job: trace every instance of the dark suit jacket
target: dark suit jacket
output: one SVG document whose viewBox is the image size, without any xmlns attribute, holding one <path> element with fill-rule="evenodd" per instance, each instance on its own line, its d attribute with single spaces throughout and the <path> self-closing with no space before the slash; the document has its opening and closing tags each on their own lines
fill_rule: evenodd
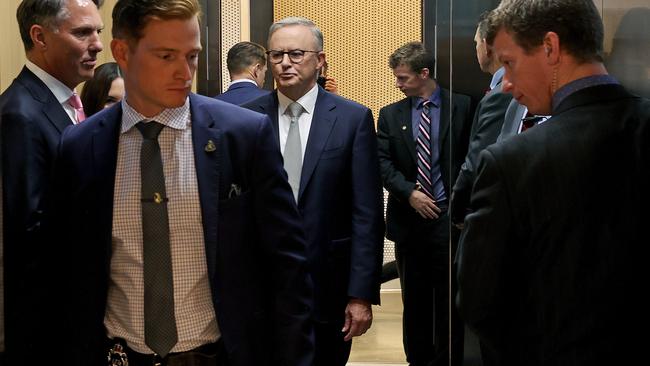
<svg viewBox="0 0 650 366">
<path fill-rule="evenodd" d="M 313 353 L 313 335 L 310 321 L 312 294 L 308 277 L 304 238 L 290 188 L 283 173 L 282 158 L 276 148 L 270 123 L 266 117 L 227 103 L 192 94 L 190 100 L 194 153 L 203 225 L 208 273 L 217 320 L 231 365 L 311 365 Z M 70 299 L 65 298 L 74 327 L 72 339 L 78 343 L 68 351 L 91 351 L 91 358 L 80 360 L 83 365 L 98 364 L 107 351 L 101 346 L 106 334 L 103 325 L 110 271 L 113 198 L 118 143 L 122 114 L 120 103 L 65 131 L 62 137 L 59 163 L 55 172 L 56 188 L 55 219 L 75 217 L 75 229 L 58 233 L 65 251 L 75 252 L 83 261 L 69 264 Z M 228 197 L 232 183 L 239 185 L 242 193 L 235 197 Z M 205 148 L 210 140 L 217 146 L 215 152 Z"/>
<path fill-rule="evenodd" d="M 0 113 L 2 160 L 4 237 L 5 327 L 7 358 L 9 363 L 27 364 L 27 359 L 35 354 L 34 345 L 41 339 L 45 329 L 45 322 L 49 317 L 44 314 L 46 291 L 49 287 L 45 282 L 49 277 L 42 275 L 48 273 L 46 267 L 50 264 L 47 252 L 50 248 L 44 241 L 42 234 L 43 209 L 46 192 L 50 187 L 52 169 L 61 132 L 72 123 L 65 111 L 46 85 L 25 67 L 0 98 Z"/>
<path fill-rule="evenodd" d="M 512 99 L 506 110 L 503 125 L 496 142 L 500 142 L 505 139 L 512 136 L 517 135 L 522 120 L 525 116 L 527 110 L 525 106 L 520 104 L 514 99 Z"/>
<path fill-rule="evenodd" d="M 462 223 L 469 207 L 470 196 L 472 187 L 476 177 L 476 167 L 478 160 L 479 153 L 488 146 L 496 142 L 504 122 L 504 115 L 509 104 L 512 99 L 512 95 L 501 91 L 502 85 L 500 79 L 496 86 L 481 99 L 475 112 L 471 130 L 469 146 L 465 161 L 461 167 L 459 175 L 453 187 L 452 198 L 450 208 L 452 222 L 457 223 Z"/>
<path fill-rule="evenodd" d="M 228 90 L 214 97 L 216 99 L 233 104 L 242 105 L 255 99 L 262 96 L 269 94 L 270 92 L 269 90 L 261 89 L 256 85 L 252 83 L 248 82 L 240 82 L 230 85 Z"/>
<path fill-rule="evenodd" d="M 408 200 L 415 187 L 417 172 L 416 144 L 413 138 L 411 119 L 411 105 L 418 98 L 406 98 L 384 107 L 380 110 L 378 124 L 379 157 L 384 187 L 388 190 L 389 194 L 386 216 L 387 224 L 387 238 L 399 243 L 406 240 L 412 228 L 425 221 L 414 210 L 410 205 Z M 445 89 L 441 89 L 441 109 L 439 131 L 440 140 L 437 145 L 439 149 L 440 165 L 445 191 L 449 198 L 450 184 L 455 182 L 467 151 L 471 119 L 470 97 L 458 94 L 453 94 L 453 105 L 449 111 L 450 93 Z"/>
<path fill-rule="evenodd" d="M 647 287 L 647 273 L 639 273 L 647 259 L 650 149 L 650 101 L 631 96 L 620 85 L 602 85 L 584 89 L 569 95 L 554 111 L 550 120 L 508 140 L 491 146 L 481 153 L 477 179 L 472 196 L 472 212 L 467 218 L 460 245 L 458 274 L 459 288 L 458 304 L 461 314 L 499 365 L 559 365 L 632 364 L 629 357 L 636 357 L 642 338 L 634 331 L 649 324 L 643 320 L 649 306 L 643 288 Z"/>
<path fill-rule="evenodd" d="M 325 91 L 320 86 L 303 163 L 298 203 L 304 222 L 315 289 L 315 316 L 318 321 L 341 321 L 350 297 L 365 299 L 375 304 L 379 303 L 380 278 L 383 250 L 383 200 L 376 151 L 376 138 L 371 111 L 366 107 Z M 273 120 L 276 147 L 279 152 L 278 108 L 277 92 L 273 92 L 244 106 L 266 114 Z"/>
</svg>

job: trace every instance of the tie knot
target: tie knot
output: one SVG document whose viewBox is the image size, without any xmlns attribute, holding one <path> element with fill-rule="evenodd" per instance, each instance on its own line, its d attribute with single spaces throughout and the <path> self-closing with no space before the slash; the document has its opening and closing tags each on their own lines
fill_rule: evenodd
<svg viewBox="0 0 650 366">
<path fill-rule="evenodd" d="M 157 138 L 162 129 L 165 126 L 161 124 L 154 121 L 148 122 L 140 122 L 135 125 L 141 133 L 144 139 L 151 140 L 157 140 Z"/>
<path fill-rule="evenodd" d="M 292 102 L 288 107 L 286 111 L 287 114 L 293 118 L 298 118 L 303 113 L 304 109 L 300 104 L 296 102 Z"/>
<path fill-rule="evenodd" d="M 83 108 L 83 106 L 80 98 L 76 93 L 72 93 L 74 94 L 68 99 L 68 103 L 75 109 L 77 110 Z"/>
</svg>

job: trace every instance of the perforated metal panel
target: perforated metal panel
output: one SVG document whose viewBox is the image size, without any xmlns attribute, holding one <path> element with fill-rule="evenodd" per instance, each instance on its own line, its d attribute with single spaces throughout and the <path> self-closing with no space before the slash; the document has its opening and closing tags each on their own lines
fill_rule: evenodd
<svg viewBox="0 0 650 366">
<path fill-rule="evenodd" d="M 230 83 L 230 79 L 226 63 L 228 50 L 235 44 L 241 41 L 241 0 L 221 0 L 221 36 L 222 46 L 221 50 L 222 70 L 221 69 L 222 77 L 222 90 L 226 91 Z"/>
<path fill-rule="evenodd" d="M 380 107 L 403 98 L 403 94 L 394 86 L 394 78 L 388 64 L 388 58 L 393 51 L 406 42 L 417 40 L 421 40 L 421 0 L 384 0 L 362 1 L 340 0 L 309 1 L 297 0 L 275 0 L 274 5 L 274 19 L 278 20 L 287 16 L 302 16 L 313 20 L 321 29 L 324 35 L 324 47 L 329 66 L 329 75 L 334 77 L 338 84 L 339 94 L 371 108 L 376 119 Z"/>
<path fill-rule="evenodd" d="M 406 42 L 421 40 L 421 25 L 422 17 L 420 0 L 385 0 L 363 1 L 337 0 L 312 1 L 294 0 L 275 0 L 274 5 L 274 19 L 278 20 L 288 16 L 301 16 L 311 19 L 319 26 L 324 36 L 324 47 L 329 66 L 328 71 L 337 81 L 339 94 L 369 107 L 376 118 L 381 107 L 404 98 L 403 94 L 395 87 L 394 78 L 388 64 L 388 59 L 391 53 Z M 394 243 L 385 240 L 384 251 L 384 262 L 394 261 Z"/>
</svg>

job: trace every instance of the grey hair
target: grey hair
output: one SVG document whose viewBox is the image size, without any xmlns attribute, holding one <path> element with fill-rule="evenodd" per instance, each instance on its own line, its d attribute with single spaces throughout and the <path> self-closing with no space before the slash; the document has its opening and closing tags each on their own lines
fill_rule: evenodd
<svg viewBox="0 0 650 366">
<path fill-rule="evenodd" d="M 310 29 L 316 41 L 316 45 L 317 49 L 314 51 L 323 51 L 324 42 L 322 32 L 314 22 L 306 18 L 302 17 L 286 17 L 272 24 L 269 29 L 269 35 L 267 45 L 273 33 L 281 28 L 288 26 L 295 26 L 297 25 L 304 26 Z"/>
</svg>

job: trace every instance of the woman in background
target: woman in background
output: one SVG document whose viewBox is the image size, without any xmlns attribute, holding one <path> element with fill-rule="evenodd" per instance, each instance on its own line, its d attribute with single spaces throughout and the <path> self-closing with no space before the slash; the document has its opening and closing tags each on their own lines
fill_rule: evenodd
<svg viewBox="0 0 650 366">
<path fill-rule="evenodd" d="M 80 96 L 86 116 L 87 118 L 105 108 L 109 107 L 115 103 L 120 101 L 124 96 L 124 83 L 118 65 L 114 62 L 109 62 L 103 64 L 96 68 L 93 78 L 85 82 Z"/>
</svg>

